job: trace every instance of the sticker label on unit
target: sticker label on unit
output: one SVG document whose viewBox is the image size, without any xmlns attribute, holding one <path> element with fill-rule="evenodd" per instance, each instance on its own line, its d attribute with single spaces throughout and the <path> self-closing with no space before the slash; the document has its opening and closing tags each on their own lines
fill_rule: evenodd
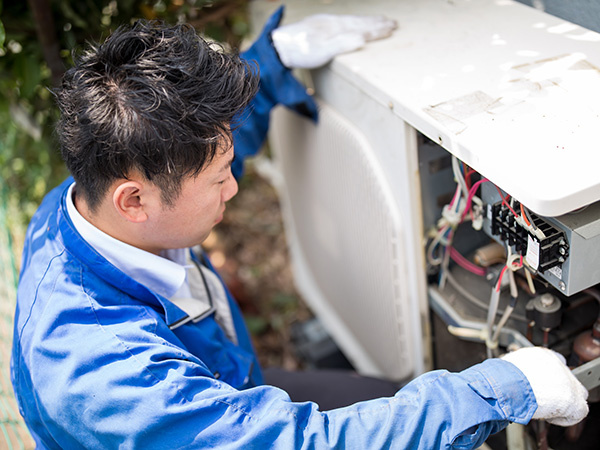
<svg viewBox="0 0 600 450">
<path fill-rule="evenodd" d="M 555 266 L 547 270 L 547 272 L 551 273 L 557 278 L 560 280 L 562 279 L 562 271 L 561 267 L 557 266 Z"/>
<path fill-rule="evenodd" d="M 531 236 L 528 236 L 528 242 L 526 256 L 525 258 L 530 267 L 537 271 L 539 264 L 539 242 L 535 241 Z"/>
</svg>

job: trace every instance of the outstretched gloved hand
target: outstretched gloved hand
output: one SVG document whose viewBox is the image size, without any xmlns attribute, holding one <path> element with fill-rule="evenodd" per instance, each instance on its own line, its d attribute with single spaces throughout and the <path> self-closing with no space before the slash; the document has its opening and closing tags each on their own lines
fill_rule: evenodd
<svg viewBox="0 0 600 450">
<path fill-rule="evenodd" d="M 368 41 L 388 37 L 397 26 L 396 22 L 381 16 L 366 16 L 317 14 L 306 18 L 298 22 L 279 27 L 272 32 L 272 38 L 274 46 L 283 64 L 289 68 L 315 68 L 323 65 L 330 61 L 335 55 L 355 50 L 363 46 Z"/>
<path fill-rule="evenodd" d="M 538 408 L 533 416 L 533 419 L 542 419 L 559 426 L 568 426 L 576 424 L 585 418 L 589 410 L 587 403 L 588 392 L 585 388 L 575 377 L 566 365 L 563 356 L 549 349 L 538 347 L 527 347 L 508 353 L 500 358 L 514 364 L 528 379 L 538 404 Z"/>
</svg>

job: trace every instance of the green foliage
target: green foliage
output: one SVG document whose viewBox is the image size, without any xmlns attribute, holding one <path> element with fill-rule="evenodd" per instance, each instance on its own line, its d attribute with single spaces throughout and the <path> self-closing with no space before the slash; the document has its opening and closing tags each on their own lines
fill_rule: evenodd
<svg viewBox="0 0 600 450">
<path fill-rule="evenodd" d="M 132 22 L 140 18 L 163 20 L 170 23 L 189 22 L 206 35 L 235 47 L 239 45 L 247 29 L 245 11 L 246 0 L 108 0 L 45 0 L 50 13 L 37 16 L 44 24 L 38 24 L 26 1 L 7 2 L 0 0 L 0 108 L 0 181 L 8 191 L 9 201 L 18 204 L 21 217 L 12 219 L 26 223 L 47 191 L 62 181 L 68 175 L 60 158 L 53 132 L 58 113 L 50 89 L 59 79 L 62 71 L 72 63 L 71 53 L 88 41 L 100 41 L 119 25 Z M 48 31 L 48 23 L 52 24 L 51 35 L 56 40 L 58 48 L 51 48 L 56 58 L 49 57 L 36 31 L 38 28 Z"/>
<path fill-rule="evenodd" d="M 0 20 L 0 49 L 3 49 L 5 38 L 5 31 L 3 23 Z M 2 0 L 0 0 L 0 15 L 2 12 L 2 4 L 3 4 Z"/>
<path fill-rule="evenodd" d="M 257 315 L 245 314 L 244 316 L 244 320 L 249 332 L 253 336 L 259 336 L 267 331 L 269 327 L 269 322 L 266 318 Z"/>
</svg>

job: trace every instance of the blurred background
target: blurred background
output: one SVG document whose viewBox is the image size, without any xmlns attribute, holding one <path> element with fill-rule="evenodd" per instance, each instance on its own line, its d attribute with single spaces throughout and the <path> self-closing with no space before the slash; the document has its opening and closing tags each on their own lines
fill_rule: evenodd
<svg viewBox="0 0 600 450">
<path fill-rule="evenodd" d="M 23 236 L 28 222 L 45 194 L 68 175 L 60 157 L 53 127 L 58 113 L 50 90 L 59 83 L 63 73 L 72 64 L 72 56 L 86 41 L 99 42 L 119 25 L 141 18 L 190 23 L 202 34 L 223 43 L 232 50 L 241 49 L 250 31 L 247 16 L 247 0 L 36 0 L 0 0 L 0 341 L 0 448 L 30 448 L 32 444 L 20 420 L 12 393 L 9 376 L 12 319 Z M 261 178 L 250 161 L 240 185 L 240 193 L 231 201 L 223 221 L 204 244 L 212 260 L 240 303 L 263 366 L 276 366 L 293 369 L 304 365 L 290 338 L 295 323 L 305 323 L 312 316 L 294 289 L 277 197 L 271 185 Z"/>
</svg>

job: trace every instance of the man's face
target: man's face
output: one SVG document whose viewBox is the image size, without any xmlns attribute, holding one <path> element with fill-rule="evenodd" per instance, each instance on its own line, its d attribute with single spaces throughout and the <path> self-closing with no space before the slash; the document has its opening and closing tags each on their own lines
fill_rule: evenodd
<svg viewBox="0 0 600 450">
<path fill-rule="evenodd" d="M 190 177 L 184 180 L 181 192 L 171 207 L 162 205 L 162 211 L 151 219 L 149 225 L 151 234 L 154 238 L 156 247 L 153 251 L 159 251 L 167 249 L 189 247 L 200 244 L 207 238 L 213 227 L 222 220 L 226 202 L 232 198 L 238 191 L 238 185 L 231 172 L 231 164 L 234 156 L 233 147 L 226 139 L 227 146 L 219 149 L 211 162 L 195 177 Z"/>
</svg>

